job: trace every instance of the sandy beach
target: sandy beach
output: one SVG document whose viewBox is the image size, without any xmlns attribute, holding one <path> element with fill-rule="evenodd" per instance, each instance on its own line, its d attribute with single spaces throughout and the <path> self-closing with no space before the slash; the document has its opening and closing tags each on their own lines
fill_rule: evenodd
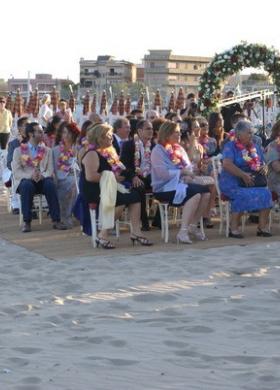
<svg viewBox="0 0 280 390">
<path fill-rule="evenodd" d="M 176 253 L 153 252 L 140 255 L 118 255 L 101 251 L 99 256 L 80 257 L 54 261 L 1 239 L 0 246 L 1 303 L 0 308 L 0 390 L 46 390 L 50 389 L 73 390 L 114 390 L 213 389 L 276 390 L 280 388 L 279 362 L 280 320 L 279 297 L 280 266 L 279 257 L 280 243 L 275 243 L 202 250 L 188 247 Z"/>
</svg>

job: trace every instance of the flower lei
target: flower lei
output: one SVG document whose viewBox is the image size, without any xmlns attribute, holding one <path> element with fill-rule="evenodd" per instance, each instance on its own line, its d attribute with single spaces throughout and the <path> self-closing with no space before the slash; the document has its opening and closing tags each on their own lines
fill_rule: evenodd
<svg viewBox="0 0 280 390">
<path fill-rule="evenodd" d="M 101 156 L 105 158 L 110 165 L 112 169 L 113 173 L 120 173 L 121 171 L 126 169 L 124 165 L 120 160 L 118 155 L 114 147 L 112 146 L 105 148 L 99 148 L 95 149 Z"/>
<path fill-rule="evenodd" d="M 28 166 L 33 168 L 37 168 L 44 157 L 46 149 L 45 150 L 44 144 L 39 144 L 37 148 L 37 153 L 35 157 L 33 159 L 30 155 L 29 152 L 29 148 L 27 143 L 21 143 L 20 147 L 21 153 L 21 159 L 24 166 Z"/>
<path fill-rule="evenodd" d="M 180 170 L 188 165 L 188 161 L 184 158 L 184 156 L 182 152 L 182 147 L 178 144 L 170 145 L 172 144 L 166 144 L 165 147 L 165 149 L 167 153 L 169 158 L 175 166 L 177 166 Z"/>
<path fill-rule="evenodd" d="M 252 171 L 257 171 L 259 170 L 261 166 L 261 162 L 256 149 L 255 147 L 251 142 L 246 148 L 238 139 L 235 143 L 236 148 L 240 151 L 243 159 L 245 161 Z"/>
<path fill-rule="evenodd" d="M 142 171 L 140 167 L 141 149 L 141 141 L 138 135 L 134 135 L 135 151 L 134 155 L 135 171 L 137 175 L 140 175 L 145 178 L 146 177 L 150 174 L 151 170 L 151 141 L 147 141 L 145 145 L 144 146 L 144 158 L 147 163 L 148 161 L 148 163 L 144 170 Z"/>
<path fill-rule="evenodd" d="M 86 137 L 83 137 L 81 140 L 81 144 L 78 149 L 84 148 L 86 152 L 87 151 L 96 150 L 96 148 L 94 144 L 89 143 L 89 142 Z"/>
<path fill-rule="evenodd" d="M 208 152 L 209 148 L 208 147 L 209 137 L 207 134 L 206 136 L 200 137 L 199 140 L 199 144 L 202 145 L 203 149 L 203 160 L 207 160 L 209 159 Z"/>
<path fill-rule="evenodd" d="M 234 141 L 235 139 L 235 130 L 233 129 L 231 129 L 229 133 L 229 139 L 230 141 Z"/>
<path fill-rule="evenodd" d="M 61 142 L 59 146 L 60 150 L 60 153 L 58 159 L 58 169 L 64 172 L 69 172 L 71 168 L 72 162 L 69 160 L 74 157 L 74 151 L 72 147 L 66 151 L 64 143 Z"/>
</svg>

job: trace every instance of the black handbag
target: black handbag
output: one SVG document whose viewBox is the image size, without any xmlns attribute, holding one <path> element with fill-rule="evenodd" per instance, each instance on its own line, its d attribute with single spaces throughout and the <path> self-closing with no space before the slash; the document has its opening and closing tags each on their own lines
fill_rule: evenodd
<svg viewBox="0 0 280 390">
<path fill-rule="evenodd" d="M 267 187 L 267 183 L 268 184 L 266 175 L 263 174 L 259 172 L 251 172 L 250 174 L 254 181 L 254 183 L 253 187 Z M 242 187 L 246 187 L 251 188 L 247 186 L 243 180 L 243 179 L 240 178 L 239 181 L 239 186 Z"/>
</svg>

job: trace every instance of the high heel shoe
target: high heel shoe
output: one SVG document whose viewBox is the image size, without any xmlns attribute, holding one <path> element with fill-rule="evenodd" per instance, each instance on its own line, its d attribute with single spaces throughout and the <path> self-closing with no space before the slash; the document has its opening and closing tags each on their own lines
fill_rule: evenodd
<svg viewBox="0 0 280 390">
<path fill-rule="evenodd" d="M 98 249 L 99 245 L 104 249 L 115 249 L 115 246 L 108 240 L 98 237 L 96 237 L 96 241 L 97 247 Z"/>
<path fill-rule="evenodd" d="M 143 246 L 151 246 L 154 244 L 145 237 L 139 236 L 138 236 L 134 234 L 135 235 L 130 236 L 130 238 L 134 247 L 136 241 L 136 243 L 138 243 Z"/>
<path fill-rule="evenodd" d="M 206 235 L 199 230 L 196 225 L 189 225 L 189 233 L 193 235 L 199 240 L 203 241 L 207 240 L 207 239 Z"/>
<path fill-rule="evenodd" d="M 256 235 L 258 236 L 265 237 L 272 237 L 272 234 L 270 232 L 262 230 L 263 229 L 258 228 Z"/>
<path fill-rule="evenodd" d="M 177 235 L 177 237 L 176 235 L 177 244 L 181 243 L 188 244 L 192 244 L 192 242 L 190 238 L 189 237 L 188 233 L 188 229 L 181 229 Z"/>
</svg>

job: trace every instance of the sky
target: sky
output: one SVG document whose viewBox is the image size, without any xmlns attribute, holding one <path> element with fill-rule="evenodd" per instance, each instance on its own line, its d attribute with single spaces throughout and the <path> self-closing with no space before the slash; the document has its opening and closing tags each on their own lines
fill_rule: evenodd
<svg viewBox="0 0 280 390">
<path fill-rule="evenodd" d="M 139 64 L 149 49 L 172 49 L 174 54 L 210 56 L 228 49 L 244 40 L 250 43 L 262 43 L 280 50 L 280 39 L 279 18 L 280 4 L 279 0 L 270 0 L 268 5 L 249 0 L 220 1 L 216 0 L 206 1 L 174 0 L 169 3 L 165 0 L 81 0 L 77 1 L 63 0 L 15 0 L 0 2 L 2 35 L 1 44 L 0 78 L 19 77 L 26 77 L 29 70 L 32 78 L 37 73 L 50 73 L 56 78 L 69 78 L 75 82 L 79 82 L 79 58 L 94 59 L 99 55 L 107 54 Z"/>
</svg>

